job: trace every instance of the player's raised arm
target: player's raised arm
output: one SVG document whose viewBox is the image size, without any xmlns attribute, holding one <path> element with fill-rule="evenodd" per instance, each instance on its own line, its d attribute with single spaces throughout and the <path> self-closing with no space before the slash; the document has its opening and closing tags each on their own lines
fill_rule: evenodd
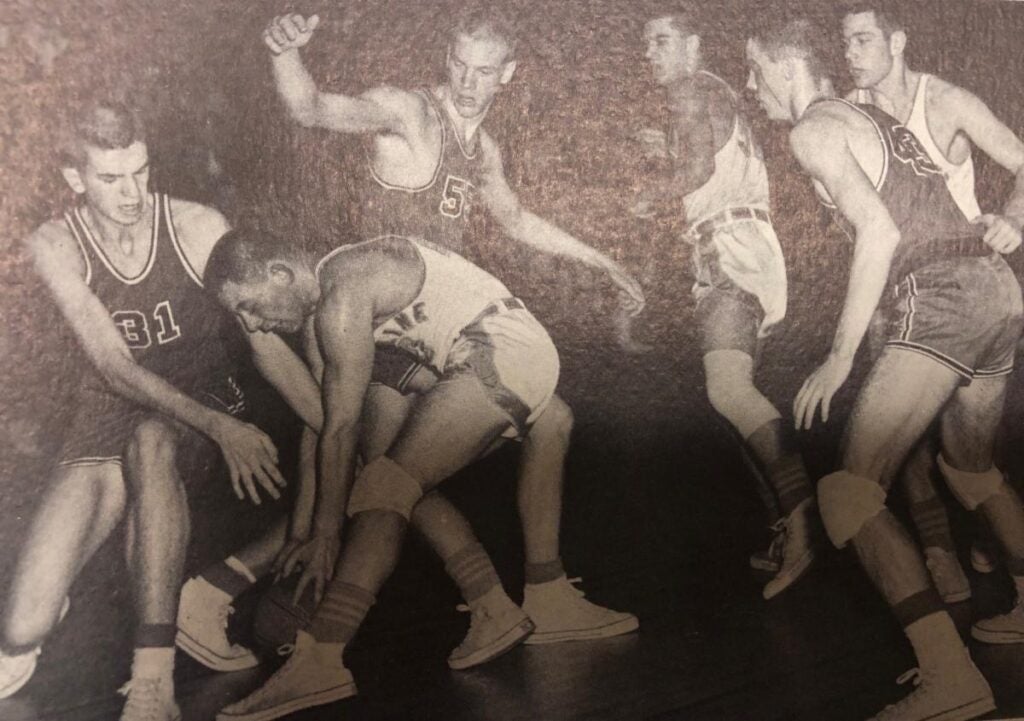
<svg viewBox="0 0 1024 721">
<path fill-rule="evenodd" d="M 625 295 L 631 313 L 636 314 L 643 309 L 645 302 L 643 291 L 638 282 L 619 264 L 604 254 L 581 242 L 571 235 L 526 209 L 521 204 L 518 197 L 510 187 L 505 176 L 499 147 L 486 132 L 481 131 L 480 140 L 483 159 L 481 174 L 482 187 L 481 192 L 482 200 L 506 233 L 515 240 L 547 253 L 576 259 L 589 266 L 606 272 Z"/>
<path fill-rule="evenodd" d="M 306 127 L 319 127 L 345 133 L 368 133 L 385 132 L 404 135 L 406 124 L 402 111 L 409 105 L 408 93 L 388 88 L 376 88 L 358 97 L 320 91 L 299 55 L 299 49 L 308 43 L 320 21 L 319 16 L 313 15 L 308 18 L 293 13 L 275 17 L 264 30 L 263 39 L 273 55 L 272 64 L 276 88 L 291 116 L 295 121 Z"/>
<path fill-rule="evenodd" d="M 827 421 L 831 399 L 847 378 L 857 349 L 860 345 L 887 281 L 893 255 L 900 239 L 900 233 L 881 199 L 849 148 L 843 123 L 819 110 L 817 115 L 805 118 L 791 133 L 790 142 L 794 155 L 803 168 L 824 187 L 839 210 L 855 228 L 855 246 L 845 301 L 829 356 L 805 381 L 794 402 L 794 413 L 797 427 L 810 428 L 819 402 L 822 408 L 822 418 Z"/>
</svg>

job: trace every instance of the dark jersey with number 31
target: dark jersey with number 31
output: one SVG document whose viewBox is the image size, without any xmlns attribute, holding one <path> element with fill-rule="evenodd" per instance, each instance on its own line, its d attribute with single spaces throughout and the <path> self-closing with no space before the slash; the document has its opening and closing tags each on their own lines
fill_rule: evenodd
<svg viewBox="0 0 1024 721">
<path fill-rule="evenodd" d="M 420 94 L 424 97 L 437 117 L 441 127 L 441 148 L 437 165 L 430 181 L 421 187 L 411 188 L 393 185 L 384 181 L 370 168 L 368 182 L 363 184 L 358 214 L 357 227 L 362 240 L 385 235 L 396 235 L 421 238 L 461 254 L 465 251 L 463 237 L 470 213 L 479 163 L 479 150 L 469 153 L 463 148 L 459 135 L 447 113 L 430 90 L 420 90 Z"/>
<path fill-rule="evenodd" d="M 136 277 L 127 277 L 117 270 L 84 221 L 81 209 L 75 208 L 65 214 L 65 222 L 80 247 L 86 269 L 85 282 L 106 308 L 135 360 L 139 365 L 179 386 L 191 386 L 206 373 L 226 367 L 227 359 L 221 337 L 223 314 L 215 302 L 203 289 L 199 274 L 192 268 L 179 243 L 172 220 L 170 200 L 165 194 L 153 194 L 152 199 L 153 220 L 150 251 L 146 265 Z M 94 384 L 92 379 L 86 379 L 86 385 Z"/>
</svg>

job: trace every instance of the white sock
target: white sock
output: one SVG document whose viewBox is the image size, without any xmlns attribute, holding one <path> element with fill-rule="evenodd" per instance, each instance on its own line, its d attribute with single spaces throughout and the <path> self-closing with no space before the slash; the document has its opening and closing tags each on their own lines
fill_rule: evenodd
<svg viewBox="0 0 1024 721">
<path fill-rule="evenodd" d="M 140 678 L 165 678 L 169 680 L 173 677 L 175 648 L 162 647 L 149 647 L 145 648 L 135 648 L 132 667 L 132 676 Z"/>
</svg>

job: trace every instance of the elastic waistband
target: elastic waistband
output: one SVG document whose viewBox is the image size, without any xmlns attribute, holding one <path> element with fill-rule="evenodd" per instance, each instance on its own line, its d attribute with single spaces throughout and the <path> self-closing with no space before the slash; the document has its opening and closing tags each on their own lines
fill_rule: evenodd
<svg viewBox="0 0 1024 721">
<path fill-rule="evenodd" d="M 962 238 L 930 241 L 915 245 L 900 263 L 896 275 L 900 279 L 933 263 L 952 258 L 982 257 L 994 255 L 995 251 L 985 243 L 983 239 L 979 237 Z"/>
<path fill-rule="evenodd" d="M 696 239 L 700 239 L 710 234 L 719 228 L 743 220 L 760 220 L 771 224 L 770 214 L 761 208 L 741 207 L 739 208 L 730 208 L 720 212 L 706 220 L 689 229 L 689 235 Z"/>
</svg>

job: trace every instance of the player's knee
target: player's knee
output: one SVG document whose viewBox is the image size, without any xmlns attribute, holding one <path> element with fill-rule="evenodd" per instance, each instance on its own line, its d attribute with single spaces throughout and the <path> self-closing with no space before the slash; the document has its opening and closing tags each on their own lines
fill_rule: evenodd
<svg viewBox="0 0 1024 721">
<path fill-rule="evenodd" d="M 1004 486 L 1005 482 L 1002 472 L 994 466 L 984 472 L 971 472 L 959 470 L 949 465 L 941 453 L 936 457 L 939 467 L 952 493 L 967 510 L 973 511 L 994 496 L 1000 493 Z"/>
<path fill-rule="evenodd" d="M 886 492 L 876 481 L 844 471 L 839 471 L 826 476 L 819 481 L 817 491 L 818 503 L 823 525 L 832 543 L 838 548 L 842 548 L 859 533 L 865 524 L 885 509 Z"/>
<path fill-rule="evenodd" d="M 530 429 L 530 440 L 540 444 L 556 443 L 567 448 L 569 444 L 574 425 L 574 415 L 571 409 L 558 395 L 552 397 L 547 406 Z"/>
<path fill-rule="evenodd" d="M 348 504 L 347 512 L 350 517 L 365 511 L 387 511 L 396 513 L 409 521 L 416 505 L 423 496 L 423 490 L 420 482 L 408 473 L 403 467 L 386 456 L 380 456 L 366 466 L 355 481 Z"/>
<path fill-rule="evenodd" d="M 177 446 L 177 435 L 175 431 L 168 423 L 156 418 L 150 418 L 141 420 L 135 427 L 129 440 L 126 452 L 129 463 L 140 463 L 145 468 L 170 465 L 174 463 Z"/>
</svg>

